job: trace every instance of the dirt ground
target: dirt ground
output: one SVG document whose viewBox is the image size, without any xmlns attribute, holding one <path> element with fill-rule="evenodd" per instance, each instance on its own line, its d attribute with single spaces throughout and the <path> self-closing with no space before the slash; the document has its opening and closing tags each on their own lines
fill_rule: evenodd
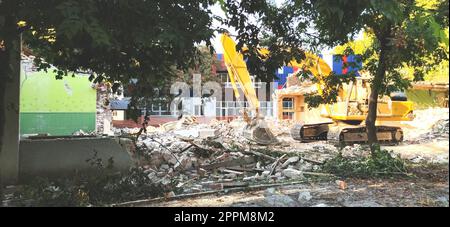
<svg viewBox="0 0 450 227">
<path fill-rule="evenodd" d="M 448 165 L 444 165 L 424 166 L 411 168 L 411 172 L 416 176 L 397 179 L 375 179 L 371 180 L 355 179 L 343 179 L 348 186 L 344 189 L 340 188 L 335 181 L 325 181 L 277 187 L 249 192 L 239 192 L 227 194 L 218 194 L 164 202 L 141 204 L 138 206 L 179 207 L 195 207 L 199 206 L 212 207 L 274 207 L 329 207 L 395 207 L 440 206 L 449 207 L 449 186 Z"/>
</svg>

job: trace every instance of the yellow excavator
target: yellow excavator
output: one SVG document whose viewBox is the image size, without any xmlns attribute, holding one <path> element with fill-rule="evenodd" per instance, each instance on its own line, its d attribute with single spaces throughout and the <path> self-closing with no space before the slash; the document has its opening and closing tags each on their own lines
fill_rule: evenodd
<svg viewBox="0 0 450 227">
<path fill-rule="evenodd" d="M 291 135 L 294 139 L 305 142 L 319 140 L 337 140 L 344 143 L 360 143 L 367 142 L 367 133 L 363 124 L 368 112 L 368 102 L 370 94 L 370 78 L 362 76 L 339 88 L 337 102 L 333 104 L 321 105 L 321 117 L 329 119 L 332 121 L 313 123 L 296 123 L 291 129 Z M 236 44 L 227 34 L 223 34 L 221 39 L 224 50 L 224 59 L 236 97 L 240 98 L 236 83 L 240 84 L 244 94 L 255 113 L 255 117 L 251 120 L 245 110 L 244 119 L 248 125 L 244 134 L 249 139 L 256 141 L 261 144 L 269 144 L 277 141 L 259 113 L 259 104 L 253 84 L 242 55 L 236 51 Z M 377 124 L 384 121 L 408 121 L 413 119 L 413 103 L 402 97 L 385 98 L 378 100 Z M 300 62 L 292 60 L 289 65 L 310 72 L 319 82 L 314 85 L 317 93 L 321 94 L 325 88 L 324 79 L 331 74 L 332 70 L 324 60 L 317 56 L 307 52 L 304 60 Z M 279 120 L 283 119 L 284 108 L 283 101 L 285 97 L 291 98 L 292 103 L 287 111 L 290 115 L 295 122 L 302 122 L 307 110 L 304 100 L 306 92 L 278 92 L 283 95 L 277 96 Z M 377 137 L 380 142 L 389 143 L 396 143 L 403 140 L 403 132 L 400 127 L 383 125 L 377 125 Z M 268 49 L 259 49 L 262 55 L 269 54 Z M 304 89 L 310 91 L 312 89 Z"/>
<path fill-rule="evenodd" d="M 302 141 L 327 140 L 333 140 L 346 144 L 367 142 L 367 137 L 366 128 L 364 124 L 368 111 L 368 105 L 370 94 L 370 76 L 362 75 L 347 84 L 343 84 L 339 89 L 336 103 L 321 105 L 321 117 L 331 119 L 333 122 L 313 123 L 315 124 L 301 123 L 295 124 L 291 129 L 291 135 L 294 139 Z M 413 120 L 413 102 L 407 101 L 406 96 L 398 95 L 395 96 L 379 98 L 377 105 L 377 138 L 380 143 L 397 143 L 403 141 L 403 132 L 400 127 L 384 124 L 387 121 L 391 122 L 396 121 L 408 121 Z M 307 71 L 319 81 L 316 85 L 318 94 L 322 94 L 323 90 L 326 89 L 324 79 L 331 74 L 332 70 L 328 64 L 321 58 L 311 53 L 306 53 L 306 58 L 301 62 L 291 61 L 290 65 Z M 289 95 L 301 103 L 304 103 L 304 99 L 305 93 L 291 94 L 285 91 L 284 96 Z M 296 114 L 301 116 L 305 110 L 304 108 L 297 111 L 293 111 L 294 119 Z M 283 95 L 277 98 L 283 98 Z"/>
<path fill-rule="evenodd" d="M 244 109 L 243 116 L 244 120 L 247 124 L 244 129 L 243 135 L 248 139 L 262 145 L 266 145 L 275 143 L 278 141 L 269 128 L 264 120 L 264 116 L 261 115 L 260 111 L 260 104 L 251 78 L 242 54 L 238 53 L 236 50 L 236 44 L 232 38 L 225 34 L 222 34 L 221 41 L 224 51 L 224 61 L 226 65 L 231 84 L 233 88 L 236 98 L 240 99 L 240 94 L 236 83 L 238 83 L 242 89 L 243 93 L 250 105 L 250 109 L 254 114 L 254 116 L 250 117 L 246 109 Z"/>
</svg>

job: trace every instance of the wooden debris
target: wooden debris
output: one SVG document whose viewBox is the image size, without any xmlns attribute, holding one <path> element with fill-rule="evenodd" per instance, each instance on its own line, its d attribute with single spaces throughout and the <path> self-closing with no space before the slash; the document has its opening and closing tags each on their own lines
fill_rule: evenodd
<svg viewBox="0 0 450 227">
<path fill-rule="evenodd" d="M 229 193 L 243 191 L 250 191 L 259 190 L 271 187 L 300 184 L 307 182 L 304 180 L 299 181 L 288 182 L 268 184 L 254 185 L 239 187 L 235 187 L 217 190 L 202 192 L 177 195 L 168 198 L 162 197 L 150 199 L 146 199 L 115 204 L 109 205 L 112 207 L 129 207 L 142 205 L 146 205 L 157 202 L 175 200 L 197 197 L 206 195 L 210 195 L 220 193 Z"/>
<path fill-rule="evenodd" d="M 336 175 L 327 173 L 311 172 L 301 172 L 305 175 L 317 176 L 330 177 L 336 177 L 334 176 Z"/>
<path fill-rule="evenodd" d="M 242 158 L 224 161 L 222 162 L 199 166 L 202 168 L 206 170 L 216 169 L 222 167 L 228 167 L 237 166 L 254 163 L 256 161 L 254 157 L 244 157 Z"/>
<path fill-rule="evenodd" d="M 313 160 L 308 158 L 300 157 L 302 160 L 316 164 L 321 165 L 324 163 L 316 160 Z"/>
<path fill-rule="evenodd" d="M 283 159 L 286 155 L 287 154 L 283 154 L 282 156 L 277 159 L 276 160 L 272 165 L 269 175 L 269 176 L 272 175 L 274 175 L 272 174 L 276 171 L 275 170 L 279 163 L 281 159 Z"/>
<path fill-rule="evenodd" d="M 245 174 L 243 172 L 231 170 L 229 169 L 221 169 L 219 170 L 223 172 L 230 173 L 240 175 Z"/>
<path fill-rule="evenodd" d="M 273 157 L 259 152 L 253 151 L 249 150 L 251 151 L 246 151 L 242 153 L 249 154 L 250 154 L 260 157 L 273 161 L 274 161 L 277 159 Z"/>
<path fill-rule="evenodd" d="M 266 169 L 255 168 L 251 168 L 235 167 L 227 167 L 227 169 L 232 170 L 244 172 L 264 172 L 265 170 Z"/>
</svg>

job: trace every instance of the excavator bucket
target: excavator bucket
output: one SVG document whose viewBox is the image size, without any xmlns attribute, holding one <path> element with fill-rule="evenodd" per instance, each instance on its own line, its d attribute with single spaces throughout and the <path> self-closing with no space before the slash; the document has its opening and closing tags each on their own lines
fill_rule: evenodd
<svg viewBox="0 0 450 227">
<path fill-rule="evenodd" d="M 268 145 L 278 143 L 277 139 L 267 125 L 266 121 L 263 119 L 253 119 L 251 123 L 246 126 L 243 133 L 245 138 L 252 141 L 256 142 L 258 144 L 264 145 Z"/>
<path fill-rule="evenodd" d="M 221 41 L 224 51 L 224 59 L 236 98 L 239 99 L 240 95 L 236 83 L 238 83 L 249 103 L 250 103 L 251 109 L 255 111 L 256 115 L 253 119 L 250 119 L 246 112 L 244 112 L 244 119 L 247 123 L 243 133 L 246 138 L 259 144 L 266 145 L 276 143 L 277 140 L 269 128 L 267 123 L 259 114 L 259 103 L 254 86 L 242 54 L 236 51 L 236 44 L 232 38 L 225 34 L 222 34 Z"/>
</svg>

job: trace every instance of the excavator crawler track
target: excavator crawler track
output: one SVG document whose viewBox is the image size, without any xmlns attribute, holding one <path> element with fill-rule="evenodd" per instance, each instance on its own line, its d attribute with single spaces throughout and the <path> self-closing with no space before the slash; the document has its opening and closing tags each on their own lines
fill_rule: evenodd
<svg viewBox="0 0 450 227">
<path fill-rule="evenodd" d="M 357 127 L 345 127 L 339 130 L 339 143 L 346 145 L 358 143 L 368 143 L 368 138 L 365 126 L 359 126 Z M 377 132 L 377 138 L 379 143 L 388 145 L 393 144 L 397 144 L 403 141 L 403 132 L 400 127 L 388 126 L 376 126 Z"/>
<path fill-rule="evenodd" d="M 303 142 L 309 142 L 321 140 L 327 140 L 327 134 L 329 130 L 329 123 L 322 123 L 318 124 L 295 124 L 291 129 L 291 135 L 293 139 Z"/>
<path fill-rule="evenodd" d="M 335 141 L 345 145 L 353 144 L 358 143 L 367 143 L 368 139 L 366 129 L 366 127 L 362 125 L 357 126 L 347 125 L 344 126 L 340 125 L 331 125 L 328 123 L 321 123 L 319 124 L 298 124 L 294 125 L 291 129 L 291 135 L 293 139 L 303 142 L 309 142 L 322 140 L 326 140 Z M 377 136 L 379 144 L 397 144 L 403 140 L 403 132 L 400 127 L 388 126 L 377 126 Z"/>
</svg>

